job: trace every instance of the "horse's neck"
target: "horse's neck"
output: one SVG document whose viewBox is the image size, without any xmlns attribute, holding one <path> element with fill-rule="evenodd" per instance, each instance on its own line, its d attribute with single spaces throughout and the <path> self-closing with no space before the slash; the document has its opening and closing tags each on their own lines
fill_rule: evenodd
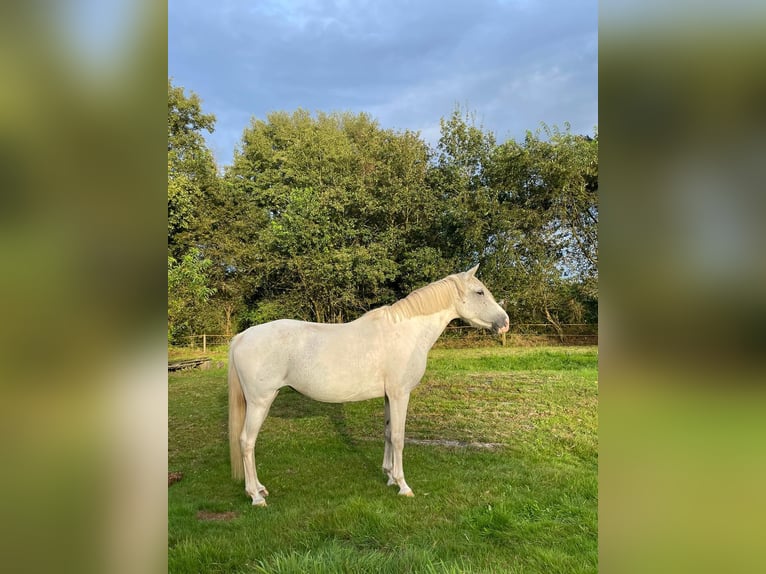
<svg viewBox="0 0 766 574">
<path fill-rule="evenodd" d="M 426 352 L 430 349 L 451 321 L 458 316 L 452 309 L 446 309 L 433 314 L 417 316 L 407 320 L 412 322 L 413 326 L 416 330 L 416 335 L 418 343 Z"/>
</svg>

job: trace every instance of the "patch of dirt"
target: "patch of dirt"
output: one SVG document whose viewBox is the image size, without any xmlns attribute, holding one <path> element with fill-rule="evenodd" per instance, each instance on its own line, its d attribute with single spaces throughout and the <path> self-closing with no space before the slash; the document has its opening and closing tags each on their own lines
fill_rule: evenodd
<svg viewBox="0 0 766 574">
<path fill-rule="evenodd" d="M 232 511 L 226 512 L 220 512 L 198 511 L 196 515 L 196 519 L 203 521 L 228 521 L 238 517 L 237 513 Z"/>
<path fill-rule="evenodd" d="M 495 449 L 505 446 L 501 443 L 483 442 L 469 442 L 444 439 L 405 439 L 405 443 L 421 445 L 430 445 L 465 448 L 491 449 Z"/>
<path fill-rule="evenodd" d="M 168 486 L 169 486 L 181 480 L 183 476 L 184 475 L 180 472 L 168 472 Z"/>
<path fill-rule="evenodd" d="M 405 444 L 411 444 L 429 446 L 438 446 L 458 448 L 470 448 L 492 450 L 507 447 L 502 443 L 473 441 L 463 441 L 447 439 L 425 439 L 405 438 Z M 361 437 L 355 440 L 383 442 L 376 437 Z"/>
</svg>

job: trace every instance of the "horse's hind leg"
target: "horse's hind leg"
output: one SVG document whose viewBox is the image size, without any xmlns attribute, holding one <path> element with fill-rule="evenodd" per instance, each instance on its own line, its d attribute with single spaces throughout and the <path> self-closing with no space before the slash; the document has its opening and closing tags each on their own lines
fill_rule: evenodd
<svg viewBox="0 0 766 574">
<path fill-rule="evenodd" d="M 245 490 L 252 499 L 252 504 L 258 506 L 267 506 L 264 496 L 268 495 L 268 491 L 258 480 L 254 458 L 254 448 L 259 431 L 273 401 L 279 392 L 275 391 L 266 397 L 261 397 L 248 401 L 244 425 L 240 438 L 240 442 L 243 459 L 245 476 Z"/>
<path fill-rule="evenodd" d="M 388 484 L 389 486 L 395 483 L 394 479 L 392 477 L 393 459 L 392 455 L 391 436 L 390 404 L 387 394 L 384 399 L 385 405 L 385 425 L 384 438 L 385 442 L 384 451 L 384 456 L 382 466 L 384 472 L 388 477 Z"/>
</svg>

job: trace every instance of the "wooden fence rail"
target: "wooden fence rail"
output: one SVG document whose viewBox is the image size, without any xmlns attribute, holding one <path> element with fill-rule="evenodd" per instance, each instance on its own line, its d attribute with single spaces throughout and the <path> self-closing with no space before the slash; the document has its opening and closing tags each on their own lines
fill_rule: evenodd
<svg viewBox="0 0 766 574">
<path fill-rule="evenodd" d="M 584 342 L 588 344 L 596 344 L 598 340 L 598 325 L 585 323 L 560 324 L 561 333 L 550 323 L 529 323 L 525 324 L 511 324 L 511 330 L 507 333 L 500 336 L 478 330 L 473 327 L 465 325 L 449 325 L 445 330 L 440 339 L 495 339 L 499 337 L 502 345 L 506 345 L 507 337 L 516 337 L 525 338 L 538 337 L 555 338 L 562 342 Z M 209 345 L 227 345 L 234 335 L 218 334 L 187 335 L 190 347 L 195 348 L 201 345 L 203 352 L 206 352 Z"/>
</svg>

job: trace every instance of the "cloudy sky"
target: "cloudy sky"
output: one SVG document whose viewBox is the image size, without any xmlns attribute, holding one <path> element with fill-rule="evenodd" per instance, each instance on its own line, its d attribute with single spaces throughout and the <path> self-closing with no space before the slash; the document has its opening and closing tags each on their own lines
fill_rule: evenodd
<svg viewBox="0 0 766 574">
<path fill-rule="evenodd" d="M 439 118 L 449 116 L 457 104 L 476 115 L 477 122 L 494 132 L 499 142 L 510 138 L 521 139 L 527 130 L 537 130 L 541 122 L 560 126 L 569 121 L 574 132 L 592 134 L 597 123 L 597 0 L 169 0 L 168 67 L 174 83 L 200 95 L 204 111 L 216 114 L 216 131 L 206 137 L 220 165 L 231 163 L 233 152 L 252 116 L 263 120 L 269 112 L 280 110 L 337 111 L 368 112 L 385 128 L 418 130 L 431 145 L 439 141 Z"/>
</svg>

